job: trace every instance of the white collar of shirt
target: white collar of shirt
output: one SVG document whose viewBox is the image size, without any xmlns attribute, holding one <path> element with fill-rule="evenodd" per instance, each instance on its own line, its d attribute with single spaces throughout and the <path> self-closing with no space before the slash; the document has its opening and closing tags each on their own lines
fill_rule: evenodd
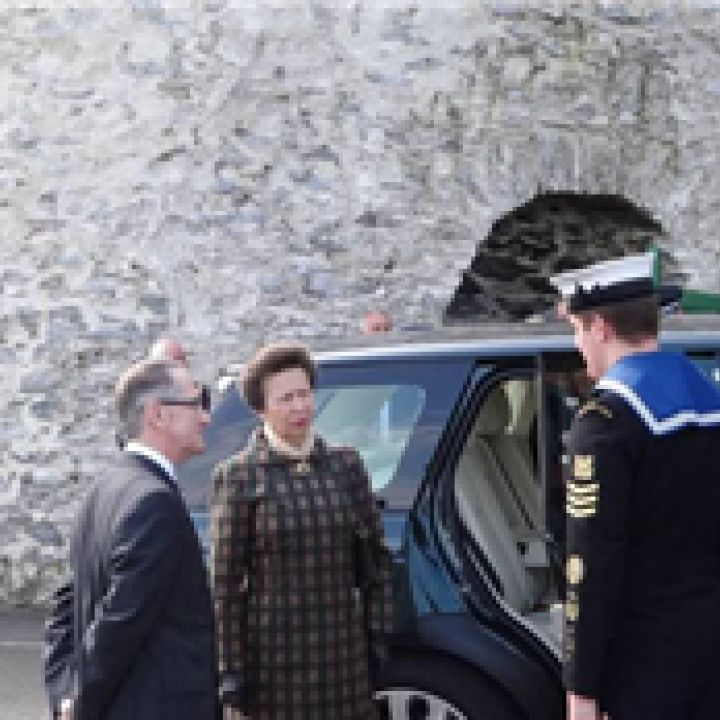
<svg viewBox="0 0 720 720">
<path fill-rule="evenodd" d="M 124 449 L 127 452 L 144 457 L 150 460 L 161 467 L 173 480 L 177 479 L 173 464 L 162 454 L 156 450 L 138 441 L 132 440 L 127 443 Z"/>
</svg>

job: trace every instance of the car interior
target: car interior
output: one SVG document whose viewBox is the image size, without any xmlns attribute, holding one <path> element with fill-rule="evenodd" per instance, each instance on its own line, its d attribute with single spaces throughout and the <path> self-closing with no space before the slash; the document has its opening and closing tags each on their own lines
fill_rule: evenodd
<svg viewBox="0 0 720 720">
<path fill-rule="evenodd" d="M 562 571 L 557 550 L 563 541 L 563 508 L 550 505 L 562 504 L 562 437 L 574 409 L 579 401 L 575 394 L 558 393 L 558 385 L 553 383 L 552 398 L 561 400 L 546 407 L 545 440 L 546 478 L 556 492 L 548 492 L 541 482 L 538 467 L 538 396 L 537 379 L 529 377 L 504 379 L 488 392 L 470 430 L 456 468 L 454 487 L 457 512 L 465 534 L 482 557 L 480 562 L 477 552 L 470 553 L 479 571 L 484 574 L 509 608 L 529 621 L 551 646 L 559 650 L 562 634 Z"/>
</svg>

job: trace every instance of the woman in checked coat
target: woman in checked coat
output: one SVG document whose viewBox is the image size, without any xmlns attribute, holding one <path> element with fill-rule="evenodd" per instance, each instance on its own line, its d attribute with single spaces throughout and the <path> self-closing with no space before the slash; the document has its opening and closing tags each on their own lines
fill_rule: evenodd
<svg viewBox="0 0 720 720">
<path fill-rule="evenodd" d="M 367 720 L 375 717 L 369 673 L 369 639 L 381 646 L 383 634 L 391 630 L 392 600 L 389 559 L 382 542 L 382 532 L 363 463 L 355 450 L 330 448 L 312 430 L 315 366 L 303 345 L 270 345 L 258 352 L 248 364 L 243 381 L 244 397 L 263 421 L 244 450 L 216 468 L 211 513 L 211 565 L 217 624 L 221 695 L 227 717 L 260 720 Z"/>
</svg>

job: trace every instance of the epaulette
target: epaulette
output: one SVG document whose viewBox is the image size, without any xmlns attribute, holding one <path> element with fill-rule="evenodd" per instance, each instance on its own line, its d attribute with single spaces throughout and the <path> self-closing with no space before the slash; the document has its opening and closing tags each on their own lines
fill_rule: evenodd
<svg viewBox="0 0 720 720">
<path fill-rule="evenodd" d="M 607 419 L 611 419 L 613 416 L 612 411 L 605 405 L 595 399 L 589 399 L 580 409 L 577 414 L 577 418 L 579 419 L 592 412 L 597 413 Z"/>
</svg>

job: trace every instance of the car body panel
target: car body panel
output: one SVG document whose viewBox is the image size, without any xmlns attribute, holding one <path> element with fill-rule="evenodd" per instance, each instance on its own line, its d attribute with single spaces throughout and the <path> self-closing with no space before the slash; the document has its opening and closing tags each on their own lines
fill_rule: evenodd
<svg viewBox="0 0 720 720">
<path fill-rule="evenodd" d="M 490 678 L 502 689 L 502 693 L 517 707 L 528 720 L 558 720 L 563 717 L 564 701 L 562 686 L 557 677 L 535 662 L 506 639 L 502 631 L 496 632 L 491 627 L 478 623 L 466 614 L 443 614 L 426 615 L 418 621 L 416 633 L 408 642 L 417 653 L 420 646 L 424 652 L 433 652 L 451 657 L 458 661 L 479 669 L 483 675 Z"/>
</svg>

